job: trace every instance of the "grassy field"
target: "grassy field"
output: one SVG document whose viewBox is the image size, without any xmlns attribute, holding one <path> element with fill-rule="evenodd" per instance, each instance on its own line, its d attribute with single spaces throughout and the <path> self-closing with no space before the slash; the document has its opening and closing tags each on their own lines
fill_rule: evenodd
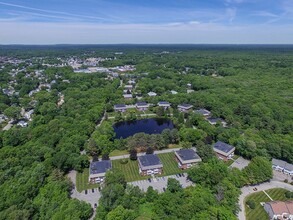
<svg viewBox="0 0 293 220">
<path fill-rule="evenodd" d="M 246 206 L 245 211 L 247 220 L 267 220 L 270 218 L 269 217 L 262 206 L 261 207 L 260 202 L 267 202 L 271 201 L 264 192 L 261 191 L 253 194 L 247 197 L 246 197 L 245 201 L 250 200 L 254 200 L 256 205 L 256 208 L 254 209 L 250 209 L 250 208 Z M 287 190 L 279 188 L 274 189 L 266 190 L 266 191 L 270 197 L 274 200 L 279 200 L 283 201 L 287 200 L 284 194 Z"/>
<path fill-rule="evenodd" d="M 126 150 L 116 150 L 112 151 L 109 155 L 110 157 L 113 156 L 117 156 L 126 155 L 130 153 Z"/>
<path fill-rule="evenodd" d="M 173 152 L 169 152 L 171 153 L 158 154 L 158 156 L 160 159 L 163 165 L 163 176 L 173 175 L 176 174 L 184 172 L 179 168 L 176 160 L 175 159 L 175 154 Z"/>
<path fill-rule="evenodd" d="M 133 161 L 129 159 L 127 159 L 128 162 L 124 164 L 123 161 L 125 159 L 121 159 L 119 160 L 113 160 L 112 163 L 113 169 L 116 170 L 121 171 L 124 175 L 127 182 L 131 182 L 133 181 L 146 179 L 149 177 L 144 177 L 140 176 L 139 172 L 138 161 Z"/>
<path fill-rule="evenodd" d="M 76 188 L 78 192 L 82 192 L 84 190 L 89 189 L 96 188 L 100 185 L 98 184 L 89 184 L 88 180 L 89 176 L 89 169 L 87 168 L 85 169 L 84 169 L 82 173 L 80 173 L 78 172 L 76 176 Z"/>
<path fill-rule="evenodd" d="M 232 165 L 235 159 L 236 160 L 241 156 L 235 155 L 233 156 L 233 160 L 224 161 L 226 162 L 224 163 L 228 166 Z"/>
</svg>

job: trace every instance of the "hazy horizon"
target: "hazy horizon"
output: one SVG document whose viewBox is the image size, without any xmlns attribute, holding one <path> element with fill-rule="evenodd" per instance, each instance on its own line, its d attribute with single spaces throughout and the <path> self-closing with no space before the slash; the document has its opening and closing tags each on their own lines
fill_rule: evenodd
<svg viewBox="0 0 293 220">
<path fill-rule="evenodd" d="M 136 0 L 112 0 L 106 1 L 102 0 L 96 1 L 92 0 L 76 1 L 62 0 L 58 1 L 54 0 L 41 1 L 28 0 L 24 2 L 20 0 L 11 0 L 9 1 L 0 1 L 0 44 L 50 45 L 61 44 L 293 44 L 293 1 L 287 0 L 209 0 L 205 1 L 193 0 L 183 0 L 179 1 L 173 0 L 148 1 Z"/>
</svg>

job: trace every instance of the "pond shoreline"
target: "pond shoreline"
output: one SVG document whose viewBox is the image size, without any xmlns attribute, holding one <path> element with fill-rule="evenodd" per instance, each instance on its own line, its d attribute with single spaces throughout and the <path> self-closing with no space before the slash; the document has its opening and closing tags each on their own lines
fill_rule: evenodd
<svg viewBox="0 0 293 220">
<path fill-rule="evenodd" d="M 176 127 L 175 126 L 171 119 L 161 118 L 149 118 L 145 119 L 141 119 L 132 121 L 124 121 L 113 124 L 113 127 L 116 134 L 115 139 L 124 138 L 126 138 L 132 136 L 137 133 L 155 134 L 159 134 L 165 129 L 173 129 Z"/>
</svg>

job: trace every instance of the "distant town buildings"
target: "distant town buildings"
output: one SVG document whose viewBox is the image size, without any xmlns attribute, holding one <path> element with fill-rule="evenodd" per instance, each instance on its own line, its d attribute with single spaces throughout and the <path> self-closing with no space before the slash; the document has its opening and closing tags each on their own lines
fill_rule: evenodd
<svg viewBox="0 0 293 220">
<path fill-rule="evenodd" d="M 145 102 L 137 102 L 136 105 L 137 110 L 140 111 L 145 111 L 149 108 L 149 104 Z"/>
<path fill-rule="evenodd" d="M 188 111 L 192 110 L 193 105 L 183 103 L 183 104 L 178 105 L 178 110 L 181 112 L 190 112 Z"/>
<path fill-rule="evenodd" d="M 171 104 L 169 102 L 165 101 L 160 101 L 159 103 L 158 101 L 158 106 L 160 107 L 164 107 L 162 108 L 166 109 L 170 108 Z"/>
<path fill-rule="evenodd" d="M 149 95 L 147 96 L 153 97 L 157 96 L 157 93 L 150 91 L 152 92 L 146 93 Z"/>
<path fill-rule="evenodd" d="M 127 108 L 125 104 L 118 104 L 114 105 L 114 111 L 117 112 L 124 112 L 128 109 Z"/>
<path fill-rule="evenodd" d="M 207 120 L 211 125 L 217 125 L 215 124 L 220 123 L 223 127 L 227 127 L 227 122 L 220 118 L 208 117 Z"/>
<path fill-rule="evenodd" d="M 205 117 L 207 117 L 211 115 L 211 112 L 205 109 L 200 109 L 193 111 L 197 114 L 199 114 Z"/>
</svg>

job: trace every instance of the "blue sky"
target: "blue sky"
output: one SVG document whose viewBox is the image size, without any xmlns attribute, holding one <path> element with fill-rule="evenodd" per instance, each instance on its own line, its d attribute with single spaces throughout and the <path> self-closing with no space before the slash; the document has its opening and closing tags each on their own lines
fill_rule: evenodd
<svg viewBox="0 0 293 220">
<path fill-rule="evenodd" d="M 70 43 L 96 44 L 113 43 L 202 43 L 215 44 L 220 43 L 227 44 L 256 43 L 293 44 L 293 0 L 118 0 L 21 0 L 0 0 L 0 44 L 47 44 Z"/>
</svg>

